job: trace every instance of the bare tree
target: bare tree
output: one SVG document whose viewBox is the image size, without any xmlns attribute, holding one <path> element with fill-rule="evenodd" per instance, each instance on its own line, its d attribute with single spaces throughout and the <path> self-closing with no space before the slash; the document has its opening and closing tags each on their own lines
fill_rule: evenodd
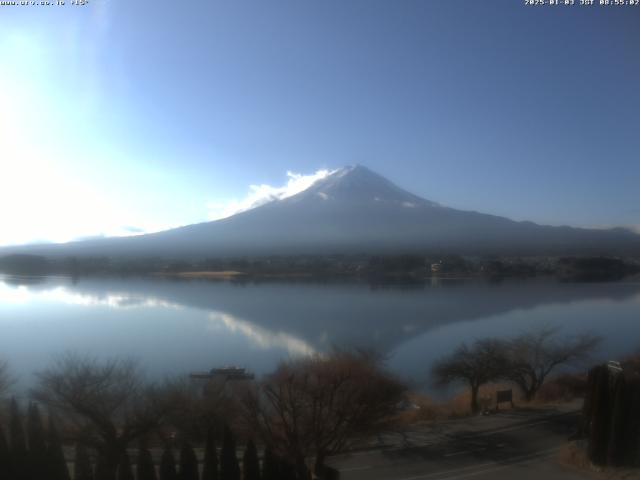
<svg viewBox="0 0 640 480">
<path fill-rule="evenodd" d="M 533 400 L 548 376 L 554 369 L 560 366 L 586 360 L 595 349 L 601 341 L 600 337 L 590 334 L 584 334 L 571 338 L 557 338 L 558 328 L 542 327 L 520 335 L 512 339 L 508 344 L 508 363 L 507 378 L 516 384 L 521 390 L 527 402 Z"/>
<path fill-rule="evenodd" d="M 456 382 L 466 382 L 470 388 L 471 397 L 470 402 L 471 411 L 476 414 L 479 410 L 478 399 L 479 388 L 484 384 L 499 379 L 504 376 L 507 363 L 505 342 L 493 339 L 476 340 L 470 347 L 463 343 L 450 355 L 437 362 L 432 369 L 432 375 L 437 385 L 444 386 Z"/>
<path fill-rule="evenodd" d="M 324 462 L 327 456 L 343 451 L 358 440 L 379 432 L 389 426 L 400 402 L 404 395 L 405 387 L 382 368 L 380 358 L 368 353 L 339 351 L 327 356 L 316 356 L 294 360 L 281 364 L 277 370 L 246 396 L 247 418 L 253 430 L 262 435 L 265 444 L 277 450 L 277 454 L 294 462 L 300 478 L 305 478 L 308 471 L 306 460 L 313 459 L 313 468 L 317 475 L 325 469 Z"/>
<path fill-rule="evenodd" d="M 177 378 L 165 382 L 161 390 L 164 402 L 168 407 L 166 419 L 166 424 L 172 426 L 186 438 L 196 442 L 204 441 L 210 429 L 221 432 L 225 424 L 234 422 L 241 414 L 242 407 L 237 400 L 243 396 L 235 392 L 224 383 L 210 382 L 203 386 L 193 382 L 186 378 Z"/>
<path fill-rule="evenodd" d="M 106 478 L 114 478 L 117 466 L 128 444 L 135 439 L 149 432 L 158 426 L 167 410 L 152 386 L 145 385 L 134 361 L 114 360 L 100 362 L 94 359 L 72 354 L 68 354 L 59 358 L 52 367 L 38 374 L 39 383 L 33 394 L 35 398 L 54 409 L 64 414 L 65 419 L 73 424 L 78 442 L 96 449 L 100 456 L 105 469 Z"/>
</svg>

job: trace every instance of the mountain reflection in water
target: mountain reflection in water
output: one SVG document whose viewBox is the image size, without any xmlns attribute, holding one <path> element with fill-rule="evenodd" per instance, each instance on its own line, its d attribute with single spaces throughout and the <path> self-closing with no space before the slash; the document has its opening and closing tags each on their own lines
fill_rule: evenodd
<svg viewBox="0 0 640 480">
<path fill-rule="evenodd" d="M 599 355 L 603 358 L 614 357 L 640 348 L 637 323 L 640 304 L 640 283 L 630 282 L 577 284 L 537 279 L 490 283 L 477 280 L 442 280 L 434 284 L 403 286 L 371 286 L 353 283 L 242 283 L 153 279 L 87 278 L 75 282 L 67 278 L 28 279 L 5 278 L 0 283 L 0 355 L 7 358 L 24 385 L 30 382 L 32 371 L 43 368 L 56 353 L 73 350 L 99 356 L 123 355 L 139 358 L 144 368 L 154 377 L 210 368 L 214 366 L 233 363 L 245 366 L 259 374 L 268 372 L 283 358 L 320 352 L 339 345 L 374 348 L 388 355 L 390 368 L 424 386 L 430 365 L 438 357 L 449 352 L 462 341 L 493 335 L 502 336 L 514 334 L 536 325 L 558 325 L 564 334 L 592 331 L 606 337 Z"/>
</svg>

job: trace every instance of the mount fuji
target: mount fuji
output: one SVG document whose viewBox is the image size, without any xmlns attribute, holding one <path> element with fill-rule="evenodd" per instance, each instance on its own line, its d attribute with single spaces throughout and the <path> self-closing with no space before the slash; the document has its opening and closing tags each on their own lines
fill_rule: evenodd
<svg viewBox="0 0 640 480">
<path fill-rule="evenodd" d="M 161 232 L 131 237 L 81 241 L 58 245 L 44 245 L 3 249 L 7 253 L 27 253 L 56 256 L 63 255 L 85 256 L 195 258 L 244 255 L 330 254 L 337 253 L 393 253 L 420 252 L 477 255 L 574 255 L 578 254 L 627 255 L 640 255 L 640 235 L 622 228 L 604 230 L 539 225 L 531 222 L 518 222 L 503 217 L 449 208 L 410 193 L 363 166 L 351 166 L 335 171 L 296 195 L 268 203 L 221 220 L 190 225 Z"/>
</svg>

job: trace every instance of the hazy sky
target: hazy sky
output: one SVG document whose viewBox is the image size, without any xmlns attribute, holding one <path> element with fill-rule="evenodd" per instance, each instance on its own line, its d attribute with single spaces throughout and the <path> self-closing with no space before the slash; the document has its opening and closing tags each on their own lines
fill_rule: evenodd
<svg viewBox="0 0 640 480">
<path fill-rule="evenodd" d="M 640 224 L 640 7 L 527 7 L 523 1 L 335 0 L 211 0 L 203 1 L 91 0 L 88 6 L 73 6 L 69 0 L 66 6 L 1 6 L 0 18 L 0 244 L 45 240 L 63 241 L 81 236 L 155 230 L 214 218 L 246 203 L 247 192 L 256 197 L 288 183 L 294 190 L 309 182 L 305 177 L 287 177 L 287 171 L 305 174 L 361 162 L 412 192 L 447 205 L 546 223 L 595 226 Z M 249 193 L 250 184 L 264 185 Z"/>
</svg>

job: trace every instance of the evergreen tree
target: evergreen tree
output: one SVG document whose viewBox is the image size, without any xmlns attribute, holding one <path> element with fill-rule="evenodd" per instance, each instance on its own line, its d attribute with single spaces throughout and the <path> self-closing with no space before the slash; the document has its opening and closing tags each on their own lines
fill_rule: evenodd
<svg viewBox="0 0 640 480">
<path fill-rule="evenodd" d="M 168 446 L 164 451 L 161 458 L 160 470 L 160 474 L 159 476 L 160 480 L 178 480 L 178 477 L 175 464 L 175 459 L 172 451 Z"/>
<path fill-rule="evenodd" d="M 95 474 L 94 476 L 95 480 L 114 480 L 114 476 L 111 468 L 105 457 L 104 452 L 98 452 L 95 468 Z"/>
<path fill-rule="evenodd" d="M 180 467 L 179 476 L 180 480 L 199 480 L 198 461 L 192 446 L 188 442 L 184 442 L 180 454 Z"/>
<path fill-rule="evenodd" d="M 258 456 L 256 447 L 253 441 L 249 440 L 246 447 L 243 457 L 243 480 L 260 480 L 260 468 Z"/>
<path fill-rule="evenodd" d="M 157 478 L 153 461 L 150 451 L 143 445 L 141 445 L 138 453 L 137 470 L 137 480 L 156 480 Z"/>
<path fill-rule="evenodd" d="M 209 428 L 207 432 L 203 465 L 202 480 L 218 480 L 218 460 L 213 429 Z"/>
<path fill-rule="evenodd" d="M 625 464 L 634 467 L 640 467 L 640 455 L 637 453 L 640 452 L 640 413 L 639 408 L 630 408 L 628 422 L 628 433 L 630 441 L 628 442 L 627 454 L 625 460 Z M 640 404 L 640 379 L 636 378 L 629 386 L 629 393 L 628 404 L 636 406 Z"/>
<path fill-rule="evenodd" d="M 591 421 L 589 436 L 588 455 L 591 461 L 598 465 L 604 465 L 606 462 L 607 448 L 609 439 L 610 423 L 610 410 L 611 398 L 610 388 L 609 371 L 606 365 L 594 367 L 592 378 Z"/>
<path fill-rule="evenodd" d="M 128 453 L 125 451 L 122 456 L 118 466 L 117 480 L 135 480 L 132 469 Z"/>
<path fill-rule="evenodd" d="M 291 463 L 280 457 L 278 461 L 279 480 L 295 480 L 299 477 L 296 476 L 296 470 L 295 466 Z M 302 479 L 306 479 L 306 477 L 301 477 Z"/>
<path fill-rule="evenodd" d="M 277 460 L 272 451 L 268 446 L 264 451 L 262 469 L 262 480 L 279 480 L 279 472 Z"/>
<path fill-rule="evenodd" d="M 54 421 L 51 415 L 49 415 L 47 458 L 48 471 L 48 480 L 70 480 L 70 477 L 61 441 Z"/>
<path fill-rule="evenodd" d="M 607 447 L 607 465 L 614 466 L 622 466 L 625 454 L 625 448 L 630 439 L 626 438 L 626 432 L 628 425 L 628 412 L 632 409 L 627 405 L 626 398 L 626 382 L 623 374 L 618 374 L 614 381 L 614 386 L 612 394 L 609 442 Z"/>
<path fill-rule="evenodd" d="M 237 457 L 235 441 L 232 433 L 229 427 L 225 425 L 224 429 L 222 451 L 221 450 L 220 475 L 221 480 L 240 480 L 240 470 Z"/>
<path fill-rule="evenodd" d="M 34 403 L 31 403 L 28 408 L 27 424 L 27 428 L 29 451 L 28 455 L 30 467 L 30 473 L 33 479 L 41 479 L 46 477 L 48 470 L 48 460 L 46 438 L 44 429 L 38 406 Z"/>
<path fill-rule="evenodd" d="M 92 480 L 94 479 L 92 467 L 91 460 L 87 451 L 85 447 L 80 444 L 77 444 L 75 449 L 74 472 L 74 480 Z"/>
<path fill-rule="evenodd" d="M 13 476 L 11 470 L 11 457 L 8 443 L 7 442 L 1 424 L 0 427 L 0 479 L 13 480 Z"/>
<path fill-rule="evenodd" d="M 21 413 L 17 401 L 13 397 L 10 407 L 10 421 L 9 425 L 10 449 L 12 469 L 14 480 L 29 480 L 29 461 L 25 435 Z"/>
</svg>

